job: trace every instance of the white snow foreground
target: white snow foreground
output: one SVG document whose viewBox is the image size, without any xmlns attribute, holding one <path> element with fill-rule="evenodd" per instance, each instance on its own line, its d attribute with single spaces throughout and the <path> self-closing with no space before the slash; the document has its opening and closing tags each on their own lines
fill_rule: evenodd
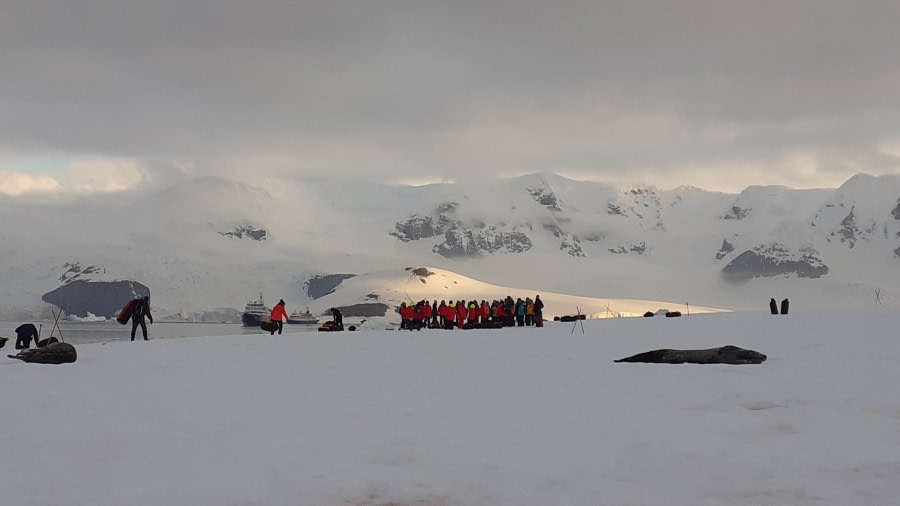
<svg viewBox="0 0 900 506">
<path fill-rule="evenodd" d="M 52 366 L 0 359 L 5 408 L 0 413 L 4 504 L 170 505 L 175 504 L 261 505 L 280 504 L 333 505 L 758 504 L 894 504 L 900 495 L 900 348 L 896 336 L 900 315 L 895 309 L 851 314 L 805 313 L 775 316 L 762 313 L 724 313 L 675 318 L 633 318 L 584 321 L 584 336 L 579 323 L 550 323 L 544 328 L 402 332 L 375 331 L 191 338 L 81 345 L 76 364 Z M 659 348 L 712 348 L 730 343 L 769 355 L 762 365 L 683 365 L 612 363 L 616 359 Z"/>
</svg>

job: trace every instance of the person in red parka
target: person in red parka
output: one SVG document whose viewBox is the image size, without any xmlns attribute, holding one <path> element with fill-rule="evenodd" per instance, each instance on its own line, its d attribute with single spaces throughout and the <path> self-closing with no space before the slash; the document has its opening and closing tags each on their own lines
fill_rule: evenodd
<svg viewBox="0 0 900 506">
<path fill-rule="evenodd" d="M 285 303 L 282 299 L 275 305 L 271 313 L 271 321 L 276 324 L 276 327 L 272 329 L 270 335 L 274 335 L 277 328 L 278 334 L 282 334 L 283 326 L 283 320 L 287 319 L 288 315 L 285 307 Z"/>
<path fill-rule="evenodd" d="M 469 301 L 467 318 L 470 325 L 470 327 L 478 324 L 479 314 L 480 309 L 475 300 Z"/>
<path fill-rule="evenodd" d="M 399 311 L 402 319 L 400 329 L 405 330 L 411 330 L 412 320 L 414 316 L 414 307 L 410 306 L 407 306 L 405 302 L 402 302 Z"/>
<path fill-rule="evenodd" d="M 467 314 L 467 309 L 466 304 L 464 300 L 459 300 L 461 301 L 457 301 L 457 324 L 458 328 L 462 329 L 465 323 L 466 318 Z"/>
<path fill-rule="evenodd" d="M 423 313 L 423 323 L 426 328 L 429 327 L 432 322 L 433 316 L 433 309 L 431 305 L 427 300 L 423 300 L 422 315 Z"/>
</svg>

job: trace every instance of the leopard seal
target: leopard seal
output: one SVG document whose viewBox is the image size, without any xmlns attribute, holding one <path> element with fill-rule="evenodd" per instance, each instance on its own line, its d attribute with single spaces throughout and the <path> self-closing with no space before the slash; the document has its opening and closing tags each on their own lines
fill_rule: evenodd
<svg viewBox="0 0 900 506">
<path fill-rule="evenodd" d="M 760 364 L 766 360 L 767 356 L 757 351 L 744 349 L 730 345 L 721 347 L 701 350 L 688 350 L 662 349 L 650 351 L 614 361 L 615 362 L 663 363 L 674 364 L 690 363 L 703 364 L 730 364 L 734 365 L 753 364 Z"/>
</svg>

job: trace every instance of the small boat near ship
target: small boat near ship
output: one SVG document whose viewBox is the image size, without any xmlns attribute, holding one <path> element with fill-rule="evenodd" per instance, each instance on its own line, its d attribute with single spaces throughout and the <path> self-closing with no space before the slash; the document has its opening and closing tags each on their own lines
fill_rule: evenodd
<svg viewBox="0 0 900 506">
<path fill-rule="evenodd" d="M 262 321 L 270 319 L 271 313 L 271 309 L 266 306 L 263 300 L 262 292 L 260 294 L 259 299 L 246 304 L 244 312 L 242 315 L 242 322 L 244 326 L 251 327 L 258 327 Z"/>
<path fill-rule="evenodd" d="M 306 324 L 310 325 L 319 323 L 319 319 L 310 313 L 307 305 L 306 311 L 302 312 L 296 311 L 290 314 L 287 321 L 290 324 Z"/>
</svg>

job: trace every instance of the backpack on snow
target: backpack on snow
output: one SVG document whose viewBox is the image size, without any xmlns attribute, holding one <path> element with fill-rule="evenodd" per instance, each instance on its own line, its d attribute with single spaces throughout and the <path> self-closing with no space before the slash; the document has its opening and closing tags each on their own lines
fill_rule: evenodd
<svg viewBox="0 0 900 506">
<path fill-rule="evenodd" d="M 123 325 L 127 324 L 130 319 L 133 315 L 138 299 L 132 299 L 127 303 L 120 312 L 116 319 L 118 323 Z"/>
</svg>

